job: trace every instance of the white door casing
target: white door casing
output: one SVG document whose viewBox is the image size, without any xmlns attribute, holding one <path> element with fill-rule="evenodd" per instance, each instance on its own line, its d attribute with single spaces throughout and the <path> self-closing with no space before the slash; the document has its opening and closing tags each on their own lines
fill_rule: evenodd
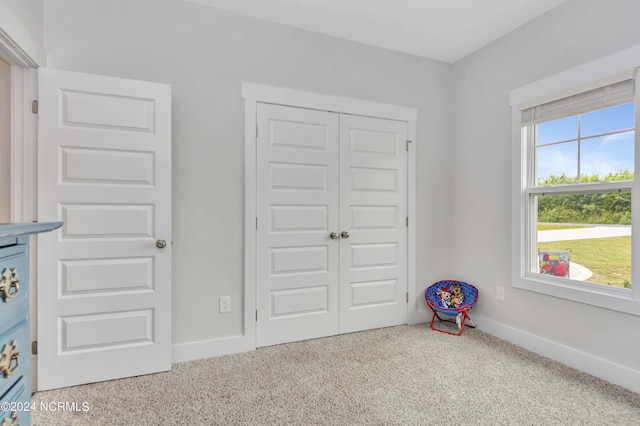
<svg viewBox="0 0 640 426">
<path fill-rule="evenodd" d="M 39 69 L 38 216 L 39 221 L 64 221 L 61 230 L 38 237 L 38 389 L 41 390 L 170 370 L 171 349 L 171 89 L 168 85 L 47 69 Z M 166 248 L 157 247 L 156 240 L 166 240 Z"/>
<path fill-rule="evenodd" d="M 365 117 L 259 103 L 257 107 L 257 257 L 257 347 L 407 323 L 407 229 L 405 223 L 407 208 L 407 156 L 404 148 L 407 136 L 407 122 Z"/>
<path fill-rule="evenodd" d="M 423 300 L 416 281 L 416 169 L 416 149 L 418 145 L 416 138 L 416 124 L 418 116 L 415 108 L 318 93 L 290 89 L 253 83 L 246 82 L 242 83 L 242 96 L 245 101 L 245 173 L 244 268 L 244 322 L 242 334 L 215 343 L 216 353 L 234 353 L 239 351 L 250 350 L 257 346 L 257 291 L 258 275 L 257 270 L 258 232 L 256 221 L 258 214 L 257 197 L 258 189 L 256 136 L 257 124 L 257 105 L 264 103 L 371 117 L 375 117 L 406 122 L 408 143 L 407 148 L 407 216 L 408 220 L 407 237 L 407 286 L 408 292 L 407 323 L 414 324 L 426 321 L 427 317 L 426 309 L 417 309 Z"/>
<path fill-rule="evenodd" d="M 407 140 L 407 122 L 341 114 L 340 122 L 340 230 L 346 237 L 341 238 L 340 261 L 340 333 L 345 333 L 407 323 L 407 168 L 407 152 L 404 147 Z"/>
</svg>

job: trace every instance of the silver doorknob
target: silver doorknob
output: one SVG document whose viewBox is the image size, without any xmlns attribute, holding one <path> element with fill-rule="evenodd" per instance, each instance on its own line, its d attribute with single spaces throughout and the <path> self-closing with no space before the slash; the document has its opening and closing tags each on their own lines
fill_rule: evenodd
<svg viewBox="0 0 640 426">
<path fill-rule="evenodd" d="M 167 242 L 164 240 L 157 240 L 156 243 L 156 247 L 162 249 L 163 249 L 167 246 Z"/>
<path fill-rule="evenodd" d="M 335 232 L 331 232 L 330 234 L 330 238 L 333 240 L 337 239 L 339 238 L 339 234 Z"/>
<path fill-rule="evenodd" d="M 342 231 L 340 235 L 343 239 L 349 238 L 350 234 L 346 231 Z"/>
</svg>

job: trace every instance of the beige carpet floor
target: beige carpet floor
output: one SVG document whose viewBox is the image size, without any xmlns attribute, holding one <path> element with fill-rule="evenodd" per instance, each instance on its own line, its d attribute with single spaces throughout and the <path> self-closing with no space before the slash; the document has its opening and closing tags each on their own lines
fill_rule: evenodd
<svg viewBox="0 0 640 426">
<path fill-rule="evenodd" d="M 529 352 L 480 331 L 469 329 L 459 338 L 432 331 L 423 324 L 416 326 L 401 326 L 258 349 L 254 352 L 176 364 L 170 372 L 37 393 L 33 396 L 36 403 L 58 401 L 88 403 L 87 412 L 34 412 L 33 425 L 408 425 L 640 425 L 640 395 Z"/>
</svg>

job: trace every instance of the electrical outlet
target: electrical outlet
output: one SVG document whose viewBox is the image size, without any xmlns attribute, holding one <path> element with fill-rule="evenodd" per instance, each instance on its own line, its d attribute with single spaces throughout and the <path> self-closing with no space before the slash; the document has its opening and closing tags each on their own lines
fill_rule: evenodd
<svg viewBox="0 0 640 426">
<path fill-rule="evenodd" d="M 504 301 L 504 287 L 500 286 L 498 286 L 496 287 L 497 291 L 496 296 L 498 301 Z"/>
<path fill-rule="evenodd" d="M 230 296 L 221 296 L 219 299 L 219 312 L 222 313 L 231 312 Z"/>
</svg>

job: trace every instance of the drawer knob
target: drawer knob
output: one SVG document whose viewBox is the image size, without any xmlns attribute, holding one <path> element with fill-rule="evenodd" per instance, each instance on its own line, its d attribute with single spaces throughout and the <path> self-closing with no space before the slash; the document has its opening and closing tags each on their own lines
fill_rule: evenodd
<svg viewBox="0 0 640 426">
<path fill-rule="evenodd" d="M 5 418 L 2 423 L 1 426 L 19 426 L 18 420 L 18 413 L 15 411 L 13 411 L 10 416 Z"/>
<path fill-rule="evenodd" d="M 16 372 L 19 366 L 20 362 L 20 352 L 18 352 L 18 346 L 15 340 L 10 344 L 5 344 L 0 354 L 1 355 L 0 362 L 0 373 L 4 373 L 5 378 L 10 376 Z"/>
<path fill-rule="evenodd" d="M 17 268 L 5 268 L 0 277 L 0 294 L 5 302 L 9 299 L 13 298 L 18 295 L 19 287 L 19 280 L 18 275 Z"/>
</svg>

